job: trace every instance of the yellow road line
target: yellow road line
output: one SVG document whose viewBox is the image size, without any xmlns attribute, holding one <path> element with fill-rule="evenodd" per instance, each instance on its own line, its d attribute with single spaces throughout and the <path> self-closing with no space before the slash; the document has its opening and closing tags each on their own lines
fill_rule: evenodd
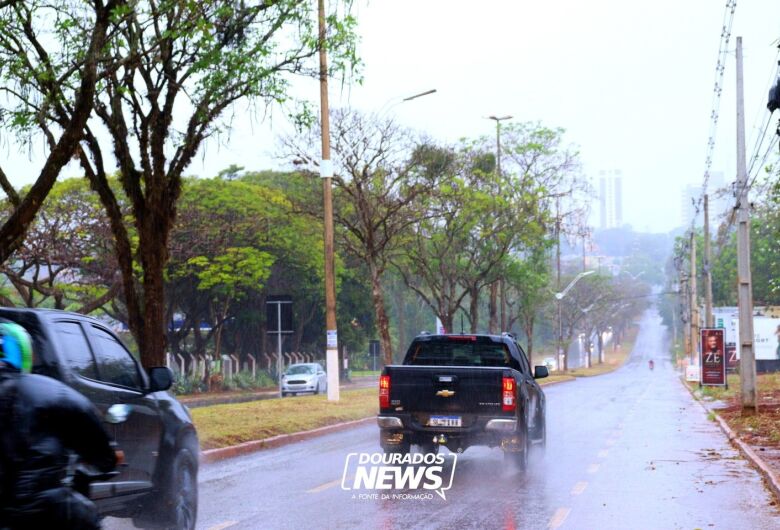
<svg viewBox="0 0 780 530">
<path fill-rule="evenodd" d="M 577 483 L 574 487 L 571 492 L 571 495 L 579 495 L 584 492 L 584 491 L 587 487 L 588 483 L 583 481 Z"/>
<path fill-rule="evenodd" d="M 587 471 L 589 474 L 593 474 L 599 471 L 600 464 L 595 463 L 593 464 L 592 464 L 588 467 Z"/>
<path fill-rule="evenodd" d="M 213 526 L 208 529 L 209 530 L 223 530 L 235 525 L 239 522 L 236 521 L 227 521 Z"/>
<path fill-rule="evenodd" d="M 548 525 L 548 529 L 554 530 L 560 527 L 565 521 L 569 514 L 571 510 L 570 508 L 560 508 L 555 512 Z"/>
<path fill-rule="evenodd" d="M 308 493 L 318 493 L 338 485 L 342 482 L 342 479 L 337 479 L 305 491 Z"/>
</svg>

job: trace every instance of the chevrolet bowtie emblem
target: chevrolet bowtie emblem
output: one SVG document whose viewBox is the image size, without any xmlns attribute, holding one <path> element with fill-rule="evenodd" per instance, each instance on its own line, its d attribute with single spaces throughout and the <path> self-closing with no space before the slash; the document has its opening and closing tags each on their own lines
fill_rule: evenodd
<svg viewBox="0 0 780 530">
<path fill-rule="evenodd" d="M 446 390 L 441 390 L 436 392 L 436 395 L 442 397 L 451 397 L 456 394 L 455 393 L 454 391 L 445 389 Z"/>
</svg>

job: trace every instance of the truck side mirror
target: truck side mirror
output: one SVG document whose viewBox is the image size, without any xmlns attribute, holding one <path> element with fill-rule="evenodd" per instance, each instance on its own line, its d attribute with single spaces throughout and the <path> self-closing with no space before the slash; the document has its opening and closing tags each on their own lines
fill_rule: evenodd
<svg viewBox="0 0 780 530">
<path fill-rule="evenodd" d="M 545 378 L 549 376 L 549 372 L 547 366 L 541 365 L 534 367 L 534 379 L 538 379 Z"/>
<path fill-rule="evenodd" d="M 148 370 L 150 381 L 150 385 L 149 389 L 150 393 L 160 391 L 168 390 L 173 385 L 173 373 L 168 367 L 153 367 Z"/>
</svg>

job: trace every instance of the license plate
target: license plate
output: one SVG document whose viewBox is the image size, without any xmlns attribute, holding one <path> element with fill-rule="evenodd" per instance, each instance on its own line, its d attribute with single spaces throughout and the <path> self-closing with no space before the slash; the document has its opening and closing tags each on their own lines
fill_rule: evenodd
<svg viewBox="0 0 780 530">
<path fill-rule="evenodd" d="M 461 427 L 461 416 L 430 416 L 428 423 L 428 426 L 437 427 Z"/>
</svg>

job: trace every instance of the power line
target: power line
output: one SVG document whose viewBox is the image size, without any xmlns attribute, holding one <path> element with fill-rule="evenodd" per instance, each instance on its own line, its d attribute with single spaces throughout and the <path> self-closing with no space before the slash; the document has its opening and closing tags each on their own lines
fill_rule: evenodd
<svg viewBox="0 0 780 530">
<path fill-rule="evenodd" d="M 715 70 L 715 81 L 713 89 L 712 109 L 710 116 L 710 130 L 706 149 L 705 168 L 701 195 L 693 202 L 694 212 L 692 217 L 690 231 L 694 230 L 696 219 L 700 211 L 704 196 L 707 192 L 707 186 L 709 181 L 713 155 L 716 139 L 717 128 L 719 117 L 720 102 L 723 89 L 723 80 L 734 15 L 737 4 L 736 0 L 728 0 L 725 7 L 717 60 Z"/>
<path fill-rule="evenodd" d="M 754 145 L 753 154 L 750 159 L 750 166 L 747 173 L 748 178 L 745 184 L 748 192 L 752 190 L 759 176 L 761 171 L 766 165 L 771 153 L 774 149 L 778 142 L 778 138 L 777 134 L 767 134 L 772 120 L 772 113 L 767 113 L 761 134 L 756 139 Z M 720 228 L 720 234 L 717 243 L 717 249 L 716 256 L 719 256 L 730 234 L 736 220 L 736 212 L 739 205 L 735 205 L 729 214 L 728 218 Z M 776 80 L 780 77 L 780 46 L 778 46 L 778 50 L 775 61 L 776 66 L 769 78 L 767 86 L 772 86 L 772 82 Z M 735 182 L 733 189 L 733 195 L 739 198 L 741 190 Z M 771 138 L 761 157 L 761 150 L 768 136 L 772 137 Z M 759 111 L 761 111 L 766 107 L 762 104 Z M 767 93 L 769 89 L 767 87 L 763 93 Z M 780 134 L 780 128 L 777 133 Z"/>
</svg>

